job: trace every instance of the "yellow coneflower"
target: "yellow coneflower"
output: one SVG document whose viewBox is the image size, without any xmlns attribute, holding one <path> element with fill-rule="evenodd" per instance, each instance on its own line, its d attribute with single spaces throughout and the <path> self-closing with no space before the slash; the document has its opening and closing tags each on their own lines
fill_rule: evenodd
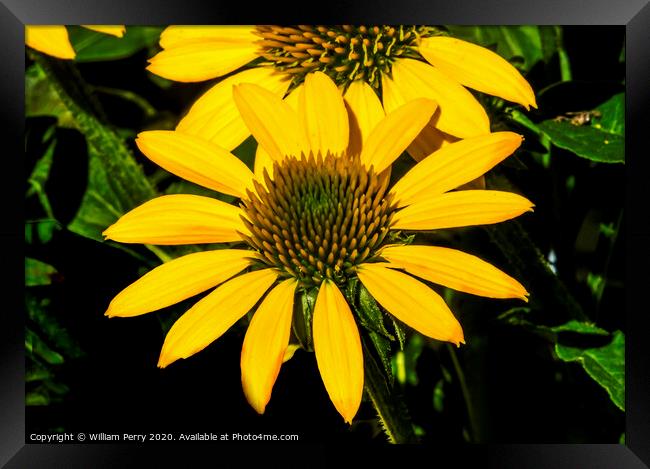
<svg viewBox="0 0 650 469">
<path fill-rule="evenodd" d="M 424 127 L 438 106 L 422 97 L 402 105 L 369 128 L 367 114 L 349 114 L 336 83 L 321 72 L 308 74 L 294 107 L 274 93 L 251 83 L 234 87 L 234 100 L 249 130 L 273 161 L 259 179 L 232 153 L 200 137 L 176 131 L 149 131 L 138 134 L 137 145 L 148 158 L 167 170 L 187 180 L 241 199 L 238 206 L 198 195 L 168 195 L 155 198 L 127 213 L 103 233 L 107 238 L 118 242 L 169 245 L 204 243 L 236 243 L 228 248 L 189 254 L 155 268 L 117 295 L 108 306 L 107 316 L 136 316 L 163 308 L 217 286 L 176 321 L 165 338 L 158 364 L 161 368 L 201 351 L 260 303 L 246 332 L 241 355 L 242 384 L 247 401 L 260 413 L 264 413 L 290 341 L 294 295 L 306 289 L 318 289 L 313 318 L 313 344 L 319 371 L 331 400 L 346 422 L 351 422 L 360 405 L 364 381 L 362 349 L 356 319 L 342 291 L 349 282 L 358 279 L 383 308 L 399 320 L 428 337 L 457 344 L 464 343 L 462 328 L 441 297 L 416 277 L 465 292 L 496 298 L 526 298 L 527 292 L 519 282 L 477 257 L 449 248 L 405 244 L 399 231 L 428 230 L 502 222 L 532 209 L 532 203 L 518 194 L 491 190 L 452 190 L 486 172 L 521 146 L 521 136 L 511 132 L 492 133 L 451 143 L 416 165 L 390 188 L 387 169 Z"/>
<path fill-rule="evenodd" d="M 500 56 L 485 48 L 456 38 L 441 35 L 438 29 L 426 26 L 170 26 L 161 34 L 160 45 L 164 49 L 150 60 L 149 70 L 158 75 L 178 82 L 197 82 L 224 76 L 237 71 L 214 86 L 196 101 L 188 113 L 178 124 L 177 130 L 195 135 L 214 142 L 229 150 L 239 146 L 250 133 L 242 118 L 232 97 L 232 86 L 241 83 L 255 83 L 282 97 L 300 87 L 309 73 L 322 70 L 344 90 L 346 102 L 354 110 L 366 106 L 367 118 L 374 123 L 406 102 L 419 97 L 433 99 L 440 108 L 407 150 L 418 161 L 443 145 L 456 140 L 490 133 L 490 124 L 486 112 L 466 87 L 521 104 L 527 108 L 536 106 L 533 90 L 517 70 Z M 376 105 L 376 96 L 382 100 Z"/>
<path fill-rule="evenodd" d="M 62 25 L 27 25 L 25 28 L 25 44 L 30 47 L 51 56 L 62 59 L 75 59 L 76 53 L 71 44 L 66 27 Z M 125 32 L 125 26 L 113 25 L 83 25 L 83 27 L 99 32 L 119 37 L 123 36 Z"/>
</svg>

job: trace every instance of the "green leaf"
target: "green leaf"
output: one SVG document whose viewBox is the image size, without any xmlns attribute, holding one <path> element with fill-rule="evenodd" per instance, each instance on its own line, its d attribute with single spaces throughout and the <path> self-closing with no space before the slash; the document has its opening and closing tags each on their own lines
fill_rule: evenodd
<svg viewBox="0 0 650 469">
<path fill-rule="evenodd" d="M 34 64 L 28 68 L 25 73 L 25 117 L 40 117 L 47 116 L 56 118 L 57 122 L 60 127 L 73 128 L 77 127 L 70 111 L 61 101 L 58 94 L 52 86 L 40 67 Z"/>
<path fill-rule="evenodd" d="M 396 339 L 387 331 L 384 322 L 385 315 L 381 310 L 375 300 L 365 287 L 365 286 L 359 283 L 358 298 L 359 307 L 357 309 L 357 314 L 362 326 L 371 331 L 381 335 L 386 338 L 392 341 Z"/>
<path fill-rule="evenodd" d="M 38 328 L 38 333 L 48 341 L 59 352 L 69 358 L 77 358 L 82 356 L 83 352 L 78 345 L 70 335 L 66 328 L 62 326 L 51 312 L 49 308 L 49 299 L 42 299 L 40 300 L 31 294 L 27 294 L 25 300 L 28 319 Z"/>
<path fill-rule="evenodd" d="M 59 365 L 64 363 L 64 357 L 59 353 L 51 349 L 35 332 L 28 328 L 26 329 L 25 342 L 26 349 L 28 353 L 44 360 L 49 364 L 54 365 Z"/>
<path fill-rule="evenodd" d="M 81 27 L 70 27 L 69 30 L 70 39 L 77 54 L 75 60 L 78 62 L 88 62 L 114 60 L 129 57 L 140 50 L 154 46 L 158 43 L 159 36 L 163 29 L 162 27 L 144 26 L 127 27 L 124 36 L 120 38 L 107 34 L 94 31 Z"/>
<path fill-rule="evenodd" d="M 384 370 L 385 375 L 388 379 L 389 384 L 392 386 L 394 382 L 394 378 L 392 364 L 391 342 L 384 336 L 372 331 L 367 334 L 369 335 L 375 351 L 381 362 Z"/>
<path fill-rule="evenodd" d="M 292 325 L 293 332 L 301 347 L 307 351 L 313 351 L 312 326 L 312 319 L 318 290 L 314 288 L 306 290 L 302 290 L 300 294 L 300 302 L 295 302 Z"/>
<path fill-rule="evenodd" d="M 599 129 L 593 126 L 574 125 L 567 121 L 545 120 L 538 125 L 550 139 L 555 146 L 572 152 L 579 156 L 593 161 L 605 163 L 623 163 L 625 156 L 625 142 L 622 136 Z"/>
<path fill-rule="evenodd" d="M 625 93 L 620 93 L 613 96 L 607 101 L 596 108 L 597 111 L 601 113 L 601 118 L 595 118 L 592 124 L 593 127 L 606 132 L 624 137 L 625 133 Z"/>
<path fill-rule="evenodd" d="M 49 397 L 45 394 L 41 392 L 36 391 L 26 393 L 26 399 L 25 404 L 28 406 L 44 406 L 49 405 L 50 401 Z"/>
<path fill-rule="evenodd" d="M 606 336 L 609 335 L 609 332 L 596 326 L 595 324 L 588 322 L 583 322 L 575 320 L 572 320 L 568 322 L 559 326 L 550 327 L 549 329 L 557 333 L 564 332 L 573 332 L 582 334 L 586 334 Z"/>
<path fill-rule="evenodd" d="M 109 175 L 102 160 L 97 153 L 94 147 L 88 147 L 88 154 L 89 161 L 88 170 L 88 187 L 82 199 L 81 205 L 73 220 L 66 227 L 71 231 L 82 236 L 101 242 L 105 241 L 102 232 L 130 208 L 125 205 L 119 196 L 112 189 Z"/>
<path fill-rule="evenodd" d="M 444 390 L 444 378 L 440 378 L 434 387 L 433 396 L 433 407 L 436 412 L 441 413 L 444 409 L 444 399 L 445 395 Z"/>
<path fill-rule="evenodd" d="M 25 259 L 25 286 L 35 286 L 48 285 L 52 283 L 52 276 L 56 274 L 57 270 L 53 266 L 38 260 L 27 257 Z"/>
<path fill-rule="evenodd" d="M 37 244 L 35 243 L 45 244 L 49 242 L 52 238 L 55 230 L 61 229 L 61 227 L 58 221 L 45 219 L 46 220 L 27 220 L 25 223 L 25 242 L 29 244 Z"/>
<path fill-rule="evenodd" d="M 424 340 L 422 336 L 416 333 L 409 338 L 403 351 L 398 351 L 393 358 L 393 367 L 396 371 L 399 383 L 404 384 L 407 382 L 413 386 L 417 385 L 419 381 L 416 368 L 418 359 L 421 354 L 424 347 Z"/>
<path fill-rule="evenodd" d="M 615 331 L 611 342 L 604 346 L 593 348 L 581 348 L 556 344 L 555 349 L 558 357 L 563 361 L 580 363 L 589 376 L 606 390 L 614 404 L 622 410 L 625 411 L 625 335 L 620 331 Z"/>
</svg>

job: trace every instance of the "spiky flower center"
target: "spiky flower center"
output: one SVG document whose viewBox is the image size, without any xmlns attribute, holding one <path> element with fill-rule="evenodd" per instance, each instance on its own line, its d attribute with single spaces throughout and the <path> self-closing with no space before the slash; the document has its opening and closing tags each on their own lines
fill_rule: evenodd
<svg viewBox="0 0 650 469">
<path fill-rule="evenodd" d="M 258 42 L 262 49 L 261 56 L 268 60 L 275 68 L 294 75 L 294 84 L 302 83 L 306 74 L 315 71 L 325 72 L 339 85 L 346 85 L 355 80 L 363 79 L 376 88 L 380 87 L 382 73 L 390 74 L 392 64 L 396 59 L 405 57 L 418 58 L 417 45 L 420 38 L 436 34 L 436 28 L 427 26 L 354 26 L 348 25 L 326 26 L 257 26 L 257 33 L 262 39 Z"/>
<path fill-rule="evenodd" d="M 373 259 L 387 236 L 395 207 L 386 191 L 388 180 L 387 174 L 378 175 L 364 167 L 357 157 L 328 155 L 290 157 L 274 164 L 272 177 L 265 171 L 265 186 L 255 180 L 255 193 L 249 190 L 247 198 L 242 199 L 244 221 L 252 236 L 244 236 L 249 245 L 260 254 L 260 261 L 267 266 L 278 268 L 287 276 L 295 277 L 305 286 L 319 285 L 326 278 L 342 285 L 351 277 L 356 265 Z"/>
</svg>

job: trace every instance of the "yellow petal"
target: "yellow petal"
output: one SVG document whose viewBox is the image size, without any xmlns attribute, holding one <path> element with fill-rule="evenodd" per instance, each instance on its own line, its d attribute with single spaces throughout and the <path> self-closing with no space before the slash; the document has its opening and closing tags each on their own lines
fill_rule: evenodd
<svg viewBox="0 0 650 469">
<path fill-rule="evenodd" d="M 438 70 L 426 63 L 411 59 L 400 59 L 394 63 L 392 69 L 393 79 L 383 76 L 382 80 L 384 108 L 388 112 L 401 102 L 408 101 L 418 97 L 425 97 L 433 100 L 439 105 L 439 111 L 433 116 L 437 118 L 435 124 L 438 129 L 444 132 L 460 138 L 466 138 L 487 133 L 491 130 L 488 116 L 483 108 L 470 92 Z"/>
<path fill-rule="evenodd" d="M 264 299 L 256 311 L 246 332 L 241 355 L 241 372 L 242 386 L 246 397 L 251 406 L 260 414 L 264 413 L 266 407 L 271 397 L 272 390 L 280 370 L 289 342 L 293 310 L 294 296 L 297 283 L 296 279 L 288 279 L 273 288 Z"/>
<path fill-rule="evenodd" d="M 163 368 L 179 359 L 188 357 L 202 350 L 225 332 L 252 308 L 277 278 L 277 273 L 271 269 L 264 269 L 243 274 L 221 285 L 197 303 L 177 320 L 167 334 L 160 355 L 158 366 Z"/>
<path fill-rule="evenodd" d="M 179 123 L 176 130 L 191 134 L 212 142 L 229 151 L 237 147 L 250 135 L 250 131 L 244 122 L 233 98 L 233 86 L 242 83 L 255 83 L 280 97 L 284 95 L 290 83 L 286 76 L 277 72 L 272 67 L 256 67 L 235 74 L 221 81 L 212 87 L 195 102 L 189 111 Z"/>
<path fill-rule="evenodd" d="M 60 59 L 73 59 L 76 55 L 74 50 L 70 42 L 67 30 L 63 25 L 32 25 L 25 27 L 25 41 L 26 45 L 38 51 Z"/>
<path fill-rule="evenodd" d="M 528 211 L 532 211 L 533 204 L 524 197 L 510 192 L 487 190 L 466 190 L 450 192 L 440 195 L 427 201 L 415 203 L 395 213 L 391 229 L 418 230 L 430 230 L 497 223 L 514 218 Z"/>
<path fill-rule="evenodd" d="M 235 70 L 258 57 L 259 46 L 252 43 L 247 43 L 216 41 L 207 41 L 205 42 L 187 42 L 160 52 L 150 60 L 146 69 L 155 74 L 168 79 L 181 82 L 198 82 L 222 76 Z"/>
<path fill-rule="evenodd" d="M 448 191 L 477 178 L 485 173 L 512 153 L 521 145 L 522 137 L 514 132 L 497 132 L 490 134 L 466 139 L 448 145 L 434 153 L 430 158 L 426 158 L 417 164 L 398 181 L 390 192 L 394 194 L 399 207 L 413 203 L 424 202 L 444 192 Z"/>
<path fill-rule="evenodd" d="M 428 156 L 439 149 L 452 143 L 459 140 L 458 138 L 445 133 L 435 127 L 435 122 L 437 118 L 434 116 L 409 146 L 407 150 L 411 157 L 417 161 L 421 161 Z"/>
<path fill-rule="evenodd" d="M 470 88 L 521 104 L 528 109 L 531 105 L 536 108 L 535 95 L 530 85 L 517 70 L 507 61 L 495 53 L 483 47 L 451 37 L 441 37 L 423 38 L 419 47 L 419 51 L 426 60 L 454 80 Z"/>
<path fill-rule="evenodd" d="M 401 272 L 387 268 L 386 264 L 362 264 L 358 269 L 357 273 L 360 280 L 370 293 L 385 309 L 402 322 L 428 337 L 439 340 L 451 342 L 457 345 L 464 342 L 463 332 L 461 326 L 443 300 L 438 294 L 421 282 L 410 276 Z"/>
<path fill-rule="evenodd" d="M 272 179 L 273 173 L 273 160 L 262 146 L 258 145 L 256 150 L 254 166 L 254 171 L 255 177 L 264 187 L 266 184 L 263 174 L 265 168 Z M 299 106 L 300 94 L 302 93 L 303 85 L 302 84 L 292 90 L 292 91 L 288 96 L 284 98 L 284 102 L 288 104 L 296 113 Z"/>
<path fill-rule="evenodd" d="M 519 282 L 495 267 L 475 256 L 454 249 L 432 246 L 410 245 L 406 246 L 388 246 L 382 250 L 381 256 L 388 260 L 392 266 L 403 269 L 412 274 L 431 282 L 457 290 L 477 295 L 493 298 L 519 298 L 527 302 L 527 291 Z"/>
<path fill-rule="evenodd" d="M 192 182 L 223 193 L 241 197 L 246 194 L 246 188 L 252 185 L 253 174 L 243 162 L 229 152 L 216 145 L 197 137 L 173 131 L 147 131 L 139 134 L 136 143 L 143 154 L 160 166 L 173 174 Z"/>
<path fill-rule="evenodd" d="M 362 349 L 358 329 L 349 306 L 336 285 L 329 280 L 325 280 L 321 284 L 317 298 L 313 318 L 313 332 L 314 348 L 318 367 L 326 389 L 335 407 L 347 423 L 351 423 L 358 410 L 362 399 L 364 377 Z"/>
<path fill-rule="evenodd" d="M 216 41 L 224 43 L 252 43 L 260 38 L 254 35 L 255 26 L 224 25 L 212 26 L 184 25 L 174 25 L 166 28 L 162 33 L 160 37 L 160 46 L 165 49 L 172 48 L 184 44 L 194 42 L 205 42 Z"/>
<path fill-rule="evenodd" d="M 283 101 L 280 97 L 261 87 L 253 84 L 244 83 L 234 87 L 233 95 L 236 104 L 247 126 L 260 145 L 262 145 L 272 159 L 278 161 L 289 155 L 298 156 L 309 148 L 304 135 L 296 113 L 289 104 Z"/>
<path fill-rule="evenodd" d="M 269 155 L 260 144 L 256 150 L 254 166 L 254 171 L 255 177 L 260 183 L 265 184 L 265 180 L 263 175 L 265 168 L 271 178 L 273 175 L 273 161 Z"/>
<path fill-rule="evenodd" d="M 189 254 L 167 262 L 150 271 L 123 290 L 112 300 L 105 314 L 110 317 L 132 317 L 161 309 L 187 299 L 221 283 L 235 275 L 250 265 L 251 250 L 222 249 Z"/>
<path fill-rule="evenodd" d="M 375 172 L 379 173 L 390 166 L 411 143 L 430 119 L 437 107 L 436 103 L 428 99 L 418 98 L 399 107 L 385 116 L 372 131 L 364 143 L 361 154 L 361 161 L 368 168 L 373 165 Z"/>
<path fill-rule="evenodd" d="M 371 132 L 385 116 L 384 110 L 378 97 L 370 85 L 363 80 L 355 80 L 349 86 L 345 94 L 345 101 L 350 111 L 350 147 L 349 152 L 352 154 L 360 154 L 363 144 L 367 139 Z"/>
<path fill-rule="evenodd" d="M 333 81 L 325 74 L 321 72 L 307 73 L 304 84 L 304 91 L 300 94 L 299 117 L 307 135 L 310 149 L 314 154 L 324 155 L 328 152 L 339 155 L 343 153 L 348 145 L 349 133 L 348 116 L 341 93 Z"/>
<path fill-rule="evenodd" d="M 215 199 L 194 195 L 177 194 L 161 196 L 144 203 L 122 216 L 119 220 L 104 231 L 103 235 L 108 239 L 125 243 L 136 243 L 168 245 L 229 242 L 242 240 L 240 233 L 249 233 L 241 219 L 242 210 L 237 207 Z"/>
<path fill-rule="evenodd" d="M 91 30 L 111 35 L 120 38 L 124 36 L 126 29 L 124 25 L 81 25 L 84 27 Z"/>
</svg>

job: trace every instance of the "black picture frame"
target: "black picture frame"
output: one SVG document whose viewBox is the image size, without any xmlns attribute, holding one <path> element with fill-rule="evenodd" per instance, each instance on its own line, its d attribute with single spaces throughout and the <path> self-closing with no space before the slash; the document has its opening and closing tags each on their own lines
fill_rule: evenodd
<svg viewBox="0 0 650 469">
<path fill-rule="evenodd" d="M 198 443 L 193 445 L 136 445 L 25 444 L 23 280 L 23 178 L 10 176 L 22 173 L 24 114 L 24 24 L 178 24 L 307 23 L 373 22 L 399 24 L 507 24 L 626 25 L 626 168 L 627 176 L 626 211 L 627 287 L 624 301 L 627 317 L 626 382 L 626 445 L 471 445 L 465 448 L 406 447 L 409 457 L 421 457 L 434 463 L 448 458 L 456 464 L 471 460 L 501 468 L 641 468 L 650 464 L 650 345 L 644 334 L 648 329 L 648 314 L 644 294 L 650 279 L 650 219 L 646 205 L 650 197 L 650 185 L 647 181 L 650 165 L 644 138 L 650 125 L 650 53 L 650 6 L 647 0 L 606 1 L 554 0 L 466 0 L 453 2 L 406 0 L 357 1 L 353 4 L 340 0 L 306 5 L 272 2 L 256 5 L 221 1 L 173 0 L 2 0 L 0 7 L 0 80 L 3 178 L 0 187 L 1 214 L 0 237 L 1 298 L 4 310 L 0 328 L 0 463 L 12 468 L 51 467 L 115 467 L 151 465 L 151 455 L 171 462 L 177 459 L 184 462 L 210 454 L 207 464 L 216 465 L 215 451 L 225 452 L 223 444 Z M 341 462 L 341 454 L 324 447 L 306 449 L 295 445 L 248 451 L 242 447 L 235 448 L 240 466 L 252 458 L 272 452 L 282 456 L 285 465 L 329 466 Z"/>
</svg>

